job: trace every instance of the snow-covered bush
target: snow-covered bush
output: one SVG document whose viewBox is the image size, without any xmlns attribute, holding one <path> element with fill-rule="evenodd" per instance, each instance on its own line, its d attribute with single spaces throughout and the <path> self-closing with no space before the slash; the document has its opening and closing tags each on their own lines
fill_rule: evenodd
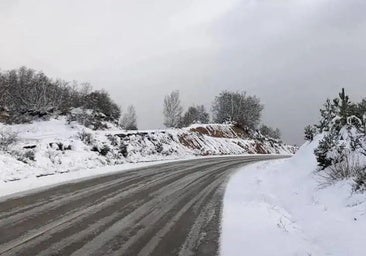
<svg viewBox="0 0 366 256">
<path fill-rule="evenodd" d="M 313 126 L 309 125 L 305 127 L 304 132 L 305 133 L 304 138 L 307 141 L 313 141 L 314 138 L 317 132 L 316 128 Z"/>
<path fill-rule="evenodd" d="M 121 143 L 119 146 L 119 152 L 123 157 L 127 157 L 128 155 L 128 145 L 125 143 Z"/>
<path fill-rule="evenodd" d="M 344 179 L 351 177 L 357 177 L 364 170 L 366 166 L 360 161 L 360 157 L 356 154 L 352 154 L 349 150 L 344 150 L 344 151 L 336 155 L 337 159 L 335 159 L 329 167 L 324 170 L 319 174 L 325 178 L 325 180 L 331 182 Z"/>
<path fill-rule="evenodd" d="M 321 112 L 321 119 L 318 125 L 305 127 L 305 138 L 312 140 L 316 134 L 321 134 L 321 139 L 317 147 L 314 152 L 318 163 L 318 174 L 325 178 L 326 182 L 333 182 L 339 180 L 353 177 L 357 184 L 361 184 L 355 188 L 362 187 L 362 182 L 366 182 L 364 172 L 366 165 L 366 154 L 365 113 L 362 107 L 363 102 L 356 104 L 352 103 L 349 98 L 345 93 L 344 88 L 337 98 L 332 101 L 327 100 Z"/>
<path fill-rule="evenodd" d="M 317 159 L 318 165 L 321 169 L 322 170 L 323 170 L 332 165 L 333 161 L 332 156 L 330 156 L 330 151 L 336 149 L 337 142 L 338 138 L 333 134 L 328 134 L 324 136 L 324 137 L 319 143 L 319 145 L 315 150 L 314 152 Z M 333 156 L 338 157 L 337 154 L 333 154 Z"/>
<path fill-rule="evenodd" d="M 36 159 L 34 150 L 29 149 L 24 151 L 14 150 L 11 153 L 12 157 L 13 156 L 19 161 L 23 162 L 23 163 L 27 164 L 31 162 L 34 162 Z"/>
<path fill-rule="evenodd" d="M 100 148 L 99 152 L 102 156 L 106 156 L 111 150 L 111 149 L 108 145 L 104 145 Z"/>
<path fill-rule="evenodd" d="M 107 129 L 108 127 L 106 120 L 107 120 L 106 115 L 100 112 L 90 109 L 85 109 L 78 108 L 71 110 L 69 114 L 67 115 L 67 119 L 68 123 L 76 122 L 88 128 L 95 130 L 100 130 Z"/>
<path fill-rule="evenodd" d="M 86 132 L 84 129 L 82 132 L 78 133 L 78 135 L 82 142 L 83 142 L 88 145 L 91 145 L 94 139 L 93 134 L 89 132 Z"/>
<path fill-rule="evenodd" d="M 120 138 L 118 136 L 108 135 L 107 136 L 107 137 L 110 142 L 112 146 L 118 146 L 120 143 Z"/>
<path fill-rule="evenodd" d="M 364 168 L 360 170 L 356 173 L 354 180 L 355 184 L 354 185 L 354 190 L 357 191 L 366 192 L 366 168 Z"/>
<path fill-rule="evenodd" d="M 9 146 L 17 142 L 18 138 L 18 137 L 17 133 L 13 132 L 9 130 L 3 129 L 0 128 L 0 150 L 4 151 L 8 151 L 9 150 Z"/>
</svg>

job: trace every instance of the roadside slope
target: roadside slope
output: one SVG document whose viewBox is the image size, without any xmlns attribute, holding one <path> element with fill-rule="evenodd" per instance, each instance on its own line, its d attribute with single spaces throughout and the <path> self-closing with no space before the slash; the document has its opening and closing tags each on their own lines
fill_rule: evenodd
<svg viewBox="0 0 366 256">
<path fill-rule="evenodd" d="M 68 122 L 64 117 L 21 125 L 0 125 L 0 132 L 0 182 L 6 182 L 71 172 L 92 168 L 130 163 L 164 160 L 190 158 L 197 156 L 221 155 L 262 154 L 291 154 L 295 152 L 295 147 L 284 144 L 279 141 L 264 137 L 257 133 L 249 133 L 230 125 L 197 125 L 181 129 L 154 130 L 144 131 L 124 131 L 110 123 L 106 123 L 107 130 L 92 130 L 75 122 Z"/>
</svg>

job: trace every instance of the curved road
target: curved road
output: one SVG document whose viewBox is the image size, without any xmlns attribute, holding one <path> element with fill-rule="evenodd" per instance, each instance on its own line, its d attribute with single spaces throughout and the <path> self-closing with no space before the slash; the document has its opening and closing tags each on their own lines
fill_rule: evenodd
<svg viewBox="0 0 366 256">
<path fill-rule="evenodd" d="M 243 157 L 208 158 L 162 164 L 63 185 L 46 190 L 0 202 L 0 255 L 64 255 L 84 256 L 89 255 L 121 255 L 125 256 L 150 255 L 216 255 L 218 251 L 222 202 L 224 187 L 229 175 L 240 166 L 256 161 L 279 158 L 279 156 L 247 156 Z"/>
</svg>

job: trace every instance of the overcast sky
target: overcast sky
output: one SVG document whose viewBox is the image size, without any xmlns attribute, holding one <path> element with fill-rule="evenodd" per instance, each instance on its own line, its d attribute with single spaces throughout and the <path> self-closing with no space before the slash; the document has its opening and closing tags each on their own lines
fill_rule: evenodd
<svg viewBox="0 0 366 256">
<path fill-rule="evenodd" d="M 285 142 L 302 144 L 303 128 L 306 124 L 317 122 L 320 107 L 327 97 L 335 97 L 340 89 L 344 86 L 355 102 L 366 96 L 366 0 L 118 0 L 0 0 L 0 69 L 5 70 L 25 66 L 40 70 L 52 77 L 91 83 L 97 89 L 104 88 L 110 92 L 114 100 L 124 108 L 131 104 L 136 105 L 139 128 L 162 128 L 162 104 L 164 95 L 175 89 L 180 90 L 184 105 L 204 104 L 209 108 L 214 96 L 224 89 L 247 92 L 258 96 L 265 105 L 262 122 L 281 129 Z"/>
</svg>

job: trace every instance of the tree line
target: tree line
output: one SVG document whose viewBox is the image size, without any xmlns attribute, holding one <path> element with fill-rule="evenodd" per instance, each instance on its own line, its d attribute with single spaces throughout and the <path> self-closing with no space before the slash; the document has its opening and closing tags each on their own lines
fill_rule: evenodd
<svg viewBox="0 0 366 256">
<path fill-rule="evenodd" d="M 72 109 L 92 110 L 91 117 L 79 114 L 73 119 L 85 125 L 92 125 L 96 128 L 103 127 L 100 123 L 96 124 L 91 118 L 106 121 L 112 121 L 119 124 L 123 129 L 132 130 L 137 130 L 137 116 L 135 106 L 129 105 L 123 114 L 118 104 L 114 102 L 105 90 L 94 90 L 89 83 L 68 82 L 60 79 L 55 80 L 48 77 L 42 72 L 24 67 L 20 68 L 8 71 L 0 71 L 0 112 L 5 110 L 9 113 L 8 123 L 23 123 L 55 115 L 73 115 Z M 222 91 L 214 100 L 211 107 L 212 119 L 204 105 L 197 105 L 189 106 L 185 112 L 181 103 L 179 91 L 174 91 L 165 96 L 163 104 L 164 125 L 169 128 L 175 128 L 186 127 L 195 123 L 206 124 L 210 122 L 221 123 L 232 123 L 247 129 L 257 129 L 264 135 L 280 139 L 280 131 L 265 125 L 259 126 L 263 107 L 259 99 L 244 92 L 238 92 Z"/>
<path fill-rule="evenodd" d="M 89 84 L 79 84 L 75 82 L 70 83 L 63 80 L 54 80 L 46 76 L 43 72 L 39 72 L 22 66 L 21 68 L 4 72 L 0 72 L 0 108 L 7 111 L 9 115 L 8 123 L 22 123 L 31 121 L 37 118 L 54 114 L 66 114 L 70 113 L 71 109 L 78 108 L 89 109 L 103 114 L 106 121 L 115 121 L 119 119 L 121 112 L 120 107 L 112 100 L 107 92 L 103 90 L 93 90 Z"/>
<path fill-rule="evenodd" d="M 179 91 L 174 91 L 164 97 L 164 106 L 163 110 L 164 118 L 164 126 L 175 128 L 186 127 L 195 123 L 207 124 L 211 121 L 215 123 L 231 123 L 243 128 L 251 130 L 259 130 L 262 135 L 268 136 L 279 140 L 281 135 L 278 128 L 275 129 L 263 124 L 259 126 L 261 119 L 262 112 L 264 107 L 256 96 L 251 96 L 244 92 L 232 92 L 224 90 L 219 95 L 215 97 L 211 107 L 212 113 L 212 120 L 210 120 L 210 115 L 203 105 L 195 105 L 188 107 L 187 111 L 183 113 L 183 108 L 181 103 Z"/>
</svg>

